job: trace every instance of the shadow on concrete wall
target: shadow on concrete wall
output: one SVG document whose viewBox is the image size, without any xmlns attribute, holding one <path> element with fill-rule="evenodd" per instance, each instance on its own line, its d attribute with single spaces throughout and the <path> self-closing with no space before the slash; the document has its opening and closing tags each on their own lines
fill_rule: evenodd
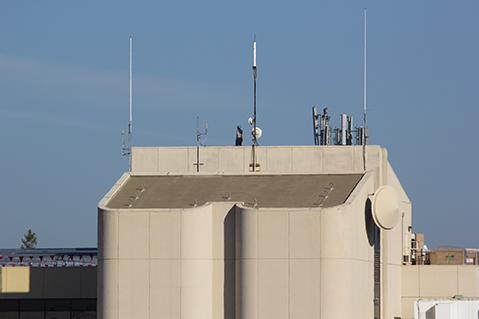
<svg viewBox="0 0 479 319">
<path fill-rule="evenodd" d="M 235 217 L 236 205 L 234 205 L 227 214 L 224 220 L 224 296 L 224 319 L 235 319 L 235 303 L 236 295 L 235 297 L 236 285 L 236 251 L 235 253 L 236 245 L 236 228 Z"/>
<path fill-rule="evenodd" d="M 366 231 L 369 244 L 372 247 L 375 243 L 375 223 L 372 216 L 372 211 L 371 206 L 372 208 L 372 203 L 369 197 L 366 201 L 365 206 L 365 229 Z"/>
</svg>

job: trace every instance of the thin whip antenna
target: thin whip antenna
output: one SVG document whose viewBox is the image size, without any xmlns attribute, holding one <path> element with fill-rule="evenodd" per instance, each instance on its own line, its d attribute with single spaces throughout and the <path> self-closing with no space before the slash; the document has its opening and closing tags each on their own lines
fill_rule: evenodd
<svg viewBox="0 0 479 319">
<path fill-rule="evenodd" d="M 130 127 L 129 133 L 133 132 L 132 131 L 132 39 L 130 36 L 130 115 L 129 119 Z"/>
<path fill-rule="evenodd" d="M 367 111 L 366 102 L 366 60 L 366 52 L 367 54 L 366 47 L 367 29 L 366 8 L 364 11 L 364 99 L 363 104 L 364 104 L 363 108 L 364 116 L 364 131 L 363 156 L 363 160 L 364 170 L 366 170 L 366 147 L 368 135 L 367 132 L 367 124 L 366 109 Z"/>
<path fill-rule="evenodd" d="M 129 134 L 128 147 L 130 151 L 129 158 L 129 171 L 131 172 L 132 161 L 131 160 L 131 144 L 132 124 L 132 87 L 133 83 L 132 74 L 132 37 L 130 37 L 130 109 L 129 128 Z"/>
<path fill-rule="evenodd" d="M 129 147 L 125 148 L 124 134 L 125 134 L 123 130 L 122 132 L 122 155 L 124 156 L 128 156 L 128 160 L 129 172 L 131 172 L 132 168 L 131 150 L 131 146 L 132 124 L 132 37 L 130 37 L 130 113 L 129 117 L 128 134 L 128 146 Z"/>
<path fill-rule="evenodd" d="M 256 145 L 257 144 L 256 133 L 256 87 L 257 70 L 256 61 L 256 35 L 255 35 L 253 43 L 253 68 L 254 88 L 254 133 L 255 131 L 254 140 L 254 145 Z"/>
</svg>

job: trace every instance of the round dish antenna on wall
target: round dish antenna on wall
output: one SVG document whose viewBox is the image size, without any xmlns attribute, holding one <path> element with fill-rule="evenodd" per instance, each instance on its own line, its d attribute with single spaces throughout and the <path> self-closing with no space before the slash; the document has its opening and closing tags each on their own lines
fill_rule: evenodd
<svg viewBox="0 0 479 319">
<path fill-rule="evenodd" d="M 253 128 L 251 132 L 252 136 L 256 138 L 257 139 L 261 137 L 262 135 L 262 130 L 258 127 L 254 128 Z"/>
<path fill-rule="evenodd" d="M 372 205 L 371 209 L 373 218 L 378 227 L 382 229 L 388 230 L 392 229 L 396 226 L 399 221 L 400 217 L 400 202 L 399 195 L 393 187 L 389 186 L 381 186 L 375 193 L 372 201 Z"/>
</svg>

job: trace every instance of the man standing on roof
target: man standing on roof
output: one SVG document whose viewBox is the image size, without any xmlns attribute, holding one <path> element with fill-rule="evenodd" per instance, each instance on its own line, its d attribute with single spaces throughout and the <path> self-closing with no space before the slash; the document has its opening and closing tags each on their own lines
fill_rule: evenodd
<svg viewBox="0 0 479 319">
<path fill-rule="evenodd" d="M 244 135 L 240 125 L 237 126 L 236 137 L 236 141 L 235 146 L 242 146 L 243 136 Z"/>
</svg>

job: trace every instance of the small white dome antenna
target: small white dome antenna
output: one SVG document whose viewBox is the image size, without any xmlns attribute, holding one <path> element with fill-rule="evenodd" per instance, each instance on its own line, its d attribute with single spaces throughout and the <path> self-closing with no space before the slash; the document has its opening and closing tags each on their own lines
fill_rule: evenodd
<svg viewBox="0 0 479 319">
<path fill-rule="evenodd" d="M 261 128 L 257 127 L 255 129 L 254 127 L 251 131 L 252 136 L 256 139 L 258 139 L 262 136 L 262 132 Z"/>
</svg>

